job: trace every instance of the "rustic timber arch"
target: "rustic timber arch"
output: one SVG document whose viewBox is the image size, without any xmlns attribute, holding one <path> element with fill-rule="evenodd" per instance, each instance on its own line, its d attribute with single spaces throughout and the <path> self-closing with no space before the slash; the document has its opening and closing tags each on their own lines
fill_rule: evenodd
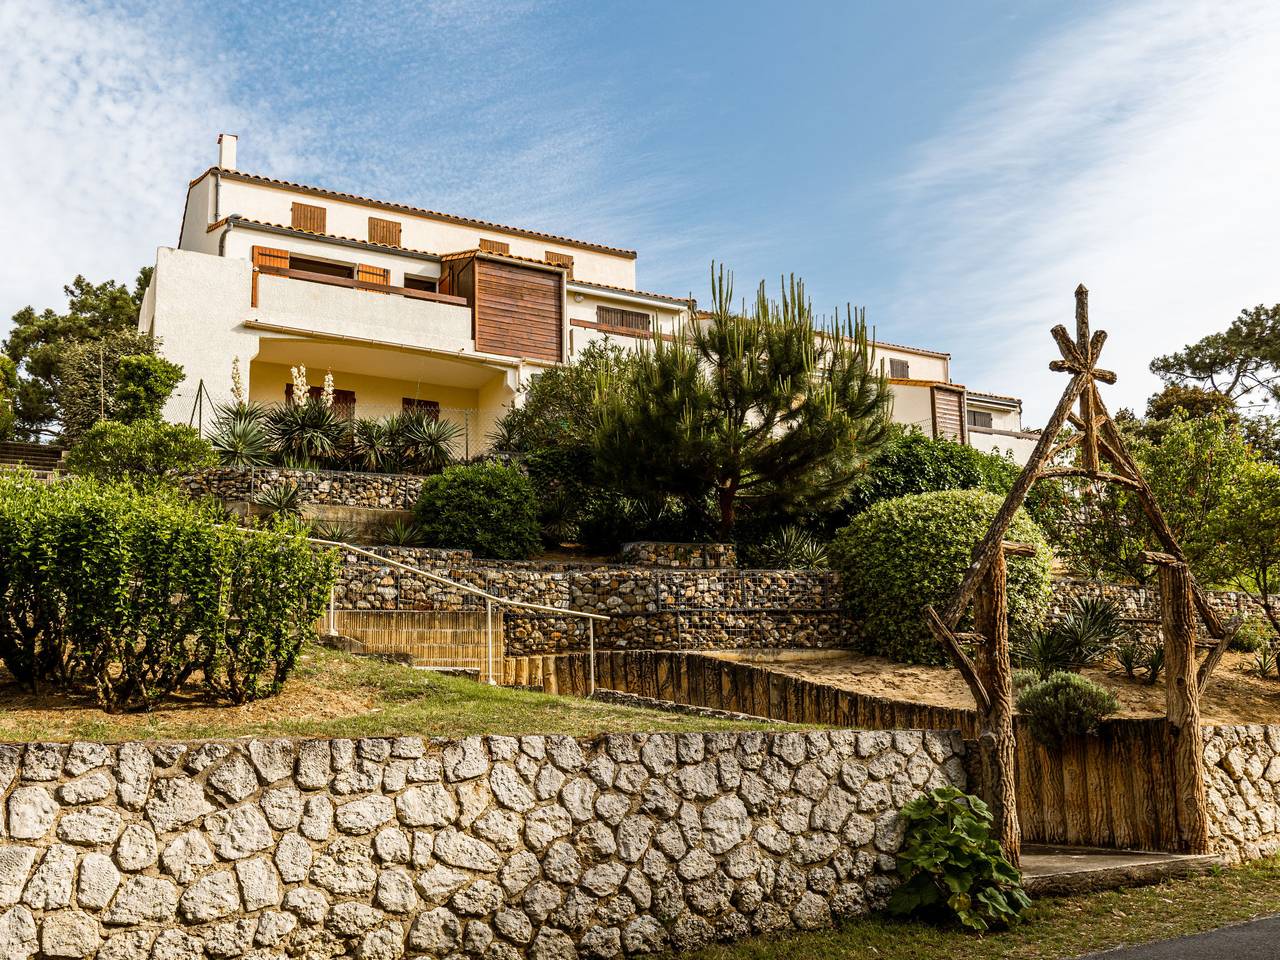
<svg viewBox="0 0 1280 960">
<path fill-rule="evenodd" d="M 1192 574 L 1182 550 L 1099 394 L 1097 383 L 1115 384 L 1116 374 L 1096 366 L 1107 337 L 1105 331 L 1089 332 L 1088 290 L 1081 284 L 1075 291 L 1075 339 L 1059 324 L 1050 331 L 1062 356 L 1049 364 L 1050 370 L 1072 375 L 1032 454 L 982 539 L 977 543 L 961 584 L 940 614 L 931 604 L 923 609 L 927 623 L 963 675 L 977 705 L 980 723 L 981 792 L 992 808 L 997 835 L 1007 856 L 1016 864 L 1020 858 L 1021 834 L 1017 810 L 1016 749 L 1006 594 L 1006 555 L 1030 553 L 1033 548 L 1004 540 L 1016 512 L 1037 479 L 1070 477 L 1121 485 L 1135 492 L 1163 552 L 1144 554 L 1146 560 L 1160 567 L 1163 633 L 1166 650 L 1166 741 L 1172 769 L 1179 847 L 1196 854 L 1208 851 L 1208 823 L 1203 774 L 1203 746 L 1199 728 L 1199 697 L 1240 623 L 1223 624 Z M 1216 643 L 1197 668 L 1195 656 L 1195 615 L 1197 611 Z M 956 634 L 957 625 L 971 601 L 974 605 L 974 633 Z M 1052 466 L 1061 453 L 1078 450 L 1076 466 Z M 975 643 L 976 663 L 963 652 L 961 639 Z M 1069 424 L 1077 432 L 1059 442 L 1059 433 Z"/>
</svg>

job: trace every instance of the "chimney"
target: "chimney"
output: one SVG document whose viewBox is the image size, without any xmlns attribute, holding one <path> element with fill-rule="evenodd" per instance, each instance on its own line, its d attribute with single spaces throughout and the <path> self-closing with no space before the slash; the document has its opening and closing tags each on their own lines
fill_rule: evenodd
<svg viewBox="0 0 1280 960">
<path fill-rule="evenodd" d="M 218 166 L 223 169 L 236 170 L 236 161 L 237 135 L 223 133 L 218 136 L 219 151 Z"/>
</svg>

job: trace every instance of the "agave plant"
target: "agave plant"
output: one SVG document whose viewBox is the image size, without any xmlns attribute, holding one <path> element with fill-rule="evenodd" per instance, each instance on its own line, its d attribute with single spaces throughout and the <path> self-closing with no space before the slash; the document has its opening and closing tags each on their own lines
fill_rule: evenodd
<svg viewBox="0 0 1280 960">
<path fill-rule="evenodd" d="M 301 403 L 291 403 L 272 408 L 266 416 L 266 424 L 274 446 L 282 457 L 290 456 L 312 462 L 324 461 L 337 455 L 345 445 L 349 431 L 349 424 L 318 398 L 309 398 Z"/>
<path fill-rule="evenodd" d="M 261 405 L 251 402 L 222 405 L 216 408 L 216 414 L 209 440 L 224 465 L 239 467 L 261 466 L 269 463 L 273 452 L 272 442 L 266 426 L 266 411 Z"/>
<path fill-rule="evenodd" d="M 372 472 L 393 472 L 399 468 L 399 452 L 394 429 L 389 429 L 389 422 L 398 419 L 393 417 L 383 420 L 359 419 L 354 422 L 352 430 L 351 459 L 352 465 L 360 469 Z"/>
<path fill-rule="evenodd" d="M 254 503 L 263 509 L 268 518 L 280 515 L 301 516 L 301 494 L 296 481 L 288 480 L 264 488 L 254 499 Z"/>
<path fill-rule="evenodd" d="M 487 434 L 486 438 L 493 450 L 500 452 L 516 452 L 522 450 L 527 416 L 523 409 L 512 409 L 496 421 L 491 431 Z"/>
<path fill-rule="evenodd" d="M 767 565 L 776 569 L 808 569 L 827 567 L 827 549 L 825 544 L 812 533 L 794 525 L 789 525 L 765 542 L 761 550 L 761 556 Z"/>
<path fill-rule="evenodd" d="M 451 421 L 437 419 L 425 410 L 402 413 L 396 426 L 401 448 L 402 463 L 407 468 L 427 473 L 437 473 L 455 459 L 454 444 L 464 431 L 459 425 Z"/>
<path fill-rule="evenodd" d="M 1082 651 L 1104 651 L 1126 636 L 1128 631 L 1121 618 L 1120 608 L 1112 601 L 1103 597 L 1078 597 L 1059 627 Z"/>
<path fill-rule="evenodd" d="M 311 523 L 311 536 L 320 539 L 338 543 L 353 544 L 359 539 L 360 534 L 356 525 L 342 520 L 316 520 Z"/>
</svg>

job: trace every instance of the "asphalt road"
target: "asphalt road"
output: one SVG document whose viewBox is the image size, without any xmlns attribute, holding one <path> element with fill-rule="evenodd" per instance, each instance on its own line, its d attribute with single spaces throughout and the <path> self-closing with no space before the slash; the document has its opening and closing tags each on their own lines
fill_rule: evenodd
<svg viewBox="0 0 1280 960">
<path fill-rule="evenodd" d="M 1280 916 L 1225 927 L 1199 935 L 1092 954 L 1079 960 L 1277 960 L 1280 956 Z"/>
</svg>

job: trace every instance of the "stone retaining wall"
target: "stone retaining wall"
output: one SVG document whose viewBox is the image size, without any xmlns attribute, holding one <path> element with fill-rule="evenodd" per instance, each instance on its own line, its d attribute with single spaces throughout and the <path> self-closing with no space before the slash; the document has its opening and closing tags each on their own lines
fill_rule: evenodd
<svg viewBox="0 0 1280 960">
<path fill-rule="evenodd" d="M 380 555 L 498 595 L 531 603 L 609 615 L 608 623 L 596 623 L 596 645 L 603 648 L 727 649 L 757 647 L 836 647 L 848 644 L 847 622 L 841 613 L 837 574 L 827 571 L 752 571 L 671 569 L 571 563 L 474 561 L 419 548 L 378 548 Z M 473 603 L 458 592 L 351 552 L 340 569 L 335 601 L 339 607 L 353 609 L 450 609 Z M 507 654 L 523 656 L 585 650 L 588 642 L 582 619 L 508 610 L 503 613 Z"/>
<path fill-rule="evenodd" d="M 1160 594 L 1158 584 L 1140 586 L 1074 579 L 1055 580 L 1050 616 L 1058 618 L 1066 615 L 1075 599 L 1084 596 L 1104 596 L 1117 603 L 1126 617 L 1157 621 L 1160 616 Z M 1265 615 L 1256 600 L 1245 593 L 1232 591 L 1206 591 L 1210 603 L 1224 624 L 1242 613 L 1249 619 L 1261 618 Z M 1137 624 L 1138 631 L 1145 636 L 1152 637 L 1159 631 L 1155 622 Z"/>
<path fill-rule="evenodd" d="M 1206 779 L 1210 835 L 1215 851 L 1231 861 L 1255 859 L 1280 852 L 1280 725 L 1252 725 L 1204 726 Z"/>
<path fill-rule="evenodd" d="M 252 502 L 265 488 L 291 481 L 298 485 L 301 502 L 308 504 L 406 511 L 412 509 L 421 491 L 423 477 L 401 474 L 383 474 L 346 471 L 319 471 L 264 467 L 216 467 L 178 478 L 179 486 L 191 496 L 213 496 L 226 502 Z"/>
<path fill-rule="evenodd" d="M 623 543 L 620 553 L 620 562 L 644 566 L 653 566 L 673 568 L 704 568 L 713 569 L 732 568 L 737 566 L 736 548 L 733 544 L 717 543 L 689 543 L 646 541 Z"/>
<path fill-rule="evenodd" d="M 356 956 L 368 960 L 471 955 L 501 960 L 604 957 L 689 948 L 775 929 L 825 927 L 836 917 L 877 908 L 891 890 L 902 806 L 926 788 L 965 783 L 958 736 L 935 733 L 838 732 L 621 735 L 584 743 L 568 737 L 496 737 L 424 742 L 418 738 L 171 744 L 35 744 L 0 747 L 0 793 L 5 799 L 4 837 L 0 841 L 0 954 L 7 960 L 92 957 L 107 960 Z"/>
</svg>

